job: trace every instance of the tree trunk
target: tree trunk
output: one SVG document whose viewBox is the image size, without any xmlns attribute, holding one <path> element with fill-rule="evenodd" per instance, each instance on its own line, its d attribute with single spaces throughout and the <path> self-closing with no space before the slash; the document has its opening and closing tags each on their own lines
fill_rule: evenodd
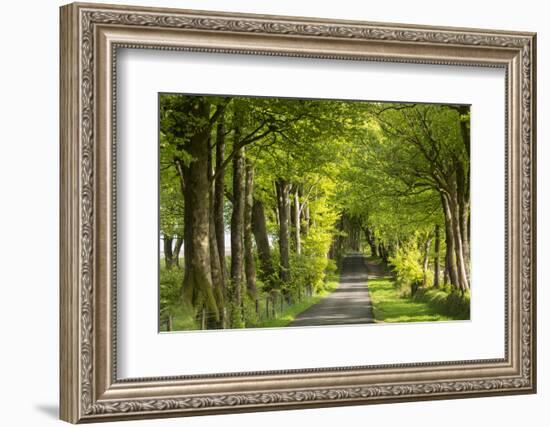
<svg viewBox="0 0 550 427">
<path fill-rule="evenodd" d="M 344 225 L 344 214 L 341 214 L 336 224 L 337 234 L 334 236 L 330 247 L 328 256 L 331 259 L 339 261 L 339 259 L 341 254 L 342 238 L 343 240 L 342 233 Z"/>
<path fill-rule="evenodd" d="M 466 266 L 467 274 L 469 278 L 470 276 L 470 227 L 469 225 L 470 221 L 469 206 L 469 202 L 464 200 L 460 206 L 460 225 L 461 233 L 463 240 L 463 249 Z"/>
<path fill-rule="evenodd" d="M 434 280 L 433 285 L 436 289 L 440 284 L 440 226 L 438 223 L 435 227 L 435 246 L 434 251 L 435 249 L 434 260 Z"/>
<path fill-rule="evenodd" d="M 176 239 L 176 240 L 173 251 L 173 257 L 174 265 L 178 267 L 179 268 L 180 267 L 179 256 L 180 256 L 181 248 L 183 244 L 183 239 L 182 237 L 178 235 Z"/>
<path fill-rule="evenodd" d="M 191 256 L 193 252 L 193 236 L 191 226 L 191 221 L 192 209 L 190 209 L 191 198 L 189 194 L 191 190 L 187 191 L 186 186 L 182 184 L 182 190 L 184 193 L 184 260 L 184 283 L 186 282 L 189 269 L 191 266 Z M 181 182 L 187 182 L 188 169 L 181 160 L 178 164 L 179 164 L 182 175 Z M 181 290 L 185 290 L 184 286 Z M 192 301 L 191 297 L 190 301 Z"/>
<path fill-rule="evenodd" d="M 455 246 L 455 255 L 460 286 L 463 292 L 469 289 L 469 282 L 466 264 L 464 257 L 463 244 L 463 240 L 461 232 L 459 207 L 456 195 L 454 195 L 450 201 L 450 205 L 452 212 L 452 223 Z"/>
<path fill-rule="evenodd" d="M 211 277 L 216 301 L 219 311 L 219 318 L 215 321 L 209 318 L 207 322 L 208 326 L 208 329 L 219 328 L 225 328 L 225 318 L 224 314 L 225 298 L 224 299 L 225 287 L 223 281 L 222 271 L 216 240 L 214 219 L 211 215 L 209 223 L 209 240 L 211 268 Z"/>
<path fill-rule="evenodd" d="M 185 169 L 183 161 L 179 158 L 175 158 L 174 160 L 176 168 L 178 175 L 181 193 L 182 198 L 185 204 L 186 193 L 185 188 Z M 185 226 L 183 236 L 178 236 L 178 239 L 176 243 L 176 247 L 178 251 L 177 256 L 177 265 L 179 268 L 179 252 L 185 240 Z M 184 247 L 184 265 L 186 265 L 186 256 L 189 249 Z M 188 212 L 186 212 L 184 207 L 184 225 L 188 218 Z M 179 240 L 179 245 L 177 244 Z"/>
<path fill-rule="evenodd" d="M 446 268 L 452 285 L 462 290 L 462 285 L 460 279 L 459 272 L 456 260 L 456 244 L 455 229 L 453 225 L 452 212 L 448 196 L 442 194 L 441 198 L 444 211 L 446 238 Z"/>
<path fill-rule="evenodd" d="M 270 247 L 268 236 L 264 209 L 263 204 L 260 200 L 254 199 L 252 210 L 252 226 L 259 258 L 261 271 L 261 279 L 267 284 L 271 284 L 274 278 L 274 274 L 275 272 L 271 258 Z"/>
<path fill-rule="evenodd" d="M 365 227 L 364 230 L 365 237 L 370 248 L 371 252 L 371 256 L 376 257 L 378 256 L 378 252 L 377 248 L 376 239 L 374 233 L 375 232 L 368 227 Z"/>
<path fill-rule="evenodd" d="M 431 245 L 432 237 L 431 233 L 430 233 L 425 242 L 424 252 L 423 267 L 423 281 L 422 286 L 426 287 L 427 283 L 427 275 L 429 264 L 429 254 Z"/>
<path fill-rule="evenodd" d="M 221 266 L 222 281 L 225 287 L 228 274 L 225 261 L 225 235 L 224 212 L 224 183 L 225 171 L 223 165 L 225 154 L 225 116 L 223 113 L 219 119 L 216 134 L 216 172 L 218 172 L 214 185 L 214 201 L 213 212 L 218 253 Z"/>
<path fill-rule="evenodd" d="M 470 135 L 469 122 L 460 118 L 460 124 L 461 134 L 467 156 L 470 157 Z M 467 115 L 470 111 L 470 106 L 460 106 L 455 108 L 460 115 Z"/>
<path fill-rule="evenodd" d="M 210 317 L 207 320 L 207 328 L 210 329 L 224 328 L 225 324 L 224 308 L 225 304 L 225 285 L 222 271 L 224 270 L 219 255 L 217 241 L 214 215 L 210 214 L 209 217 L 209 244 L 210 254 L 211 276 L 214 292 L 220 316 L 218 321 L 216 321 Z M 211 180 L 209 190 L 210 194 L 209 201 L 210 207 L 209 211 L 213 214 L 214 208 L 214 184 Z M 212 155 L 213 147 L 210 145 L 208 161 L 208 170 L 211 177 L 213 172 L 213 166 Z"/>
<path fill-rule="evenodd" d="M 294 225 L 296 252 L 298 255 L 301 254 L 301 226 L 300 209 L 300 205 L 298 189 L 295 190 L 294 197 L 294 220 L 295 224 Z"/>
<path fill-rule="evenodd" d="M 256 272 L 253 249 L 252 216 L 253 202 L 253 193 L 254 171 L 252 164 L 246 163 L 245 195 L 244 218 L 244 256 L 246 280 L 247 290 L 250 297 L 255 301 L 257 301 L 256 277 Z"/>
<path fill-rule="evenodd" d="M 304 229 L 303 231 L 305 236 L 309 235 L 310 219 L 310 211 L 309 204 L 306 200 L 303 205 L 304 219 Z"/>
<path fill-rule="evenodd" d="M 388 253 L 385 244 L 381 240 L 378 246 L 378 252 L 384 263 L 387 264 L 389 259 L 388 258 Z"/>
<path fill-rule="evenodd" d="M 233 207 L 231 219 L 231 272 L 233 312 L 232 319 L 232 323 L 234 327 L 243 327 L 242 308 L 243 301 L 242 294 L 242 289 L 244 281 L 244 241 L 243 243 L 244 223 L 245 190 L 244 173 L 244 148 L 238 148 L 232 160 L 233 164 Z M 238 121 L 235 129 L 234 140 L 239 142 L 240 136 L 240 130 Z"/>
<path fill-rule="evenodd" d="M 280 271 L 280 277 L 281 281 L 287 283 L 290 279 L 290 258 L 289 235 L 290 206 L 289 199 L 289 194 L 290 186 L 288 182 L 282 179 L 278 179 L 276 183 L 278 207 L 279 225 L 279 239 L 280 261 L 281 266 Z"/>
<path fill-rule="evenodd" d="M 295 207 L 295 205 L 294 200 L 295 202 L 294 195 L 293 187 L 292 185 L 289 191 L 290 191 L 289 198 L 290 196 L 290 221 L 291 237 L 293 241 L 294 244 L 295 242 L 295 236 L 292 230 L 294 230 L 296 217 L 295 212 L 296 212 Z"/>
<path fill-rule="evenodd" d="M 173 258 L 173 253 L 172 249 L 173 243 L 173 238 L 170 236 L 164 235 L 163 238 L 164 255 L 165 261 L 165 265 L 166 269 L 171 269 L 174 263 Z"/>
<path fill-rule="evenodd" d="M 460 183 L 458 188 L 460 209 L 460 221 L 463 240 L 463 248 L 467 271 L 469 278 L 470 270 L 470 195 L 469 186 L 470 182 L 469 175 L 469 163 L 465 165 L 462 163 L 457 177 Z M 470 156 L 470 135 L 469 120 L 464 120 L 461 116 L 460 121 L 460 128 L 466 154 L 469 160 Z M 469 113 L 470 110 L 468 106 L 460 106 L 458 109 L 458 113 L 463 116 Z"/>
<path fill-rule="evenodd" d="M 469 202 L 464 194 L 459 194 L 458 199 L 459 204 L 458 205 L 458 218 L 460 229 L 462 244 L 466 273 L 468 280 L 470 277 L 470 244 L 469 221 Z"/>
<path fill-rule="evenodd" d="M 219 319 L 218 309 L 214 295 L 211 277 L 210 262 L 209 231 L 210 224 L 209 217 L 209 193 L 208 161 L 210 126 L 203 126 L 186 142 L 185 149 L 193 160 L 183 168 L 185 185 L 184 212 L 185 221 L 184 226 L 184 250 L 185 267 L 182 291 L 184 298 L 196 307 L 206 306 L 214 319 Z M 197 98 L 192 107 L 192 114 L 198 122 L 209 123 L 210 111 L 210 104 L 202 98 Z"/>
<path fill-rule="evenodd" d="M 463 292 L 469 289 L 468 277 L 466 270 L 462 245 L 462 237 L 460 231 L 459 211 L 456 193 L 451 195 L 447 194 L 443 195 L 445 206 L 445 215 L 449 218 L 454 249 L 454 260 L 456 264 L 457 284 L 460 290 Z"/>
<path fill-rule="evenodd" d="M 456 176 L 456 196 L 457 210 L 456 217 L 459 223 L 462 248 L 462 254 L 464 259 L 466 275 L 469 280 L 470 272 L 469 221 L 469 202 L 468 175 L 462 162 L 458 161 L 455 162 Z"/>
</svg>

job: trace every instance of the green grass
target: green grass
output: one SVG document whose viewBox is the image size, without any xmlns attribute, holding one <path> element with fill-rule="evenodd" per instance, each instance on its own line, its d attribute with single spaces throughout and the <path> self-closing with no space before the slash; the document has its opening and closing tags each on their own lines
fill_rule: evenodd
<svg viewBox="0 0 550 427">
<path fill-rule="evenodd" d="M 198 323 L 195 319 L 192 312 L 179 311 L 173 316 L 172 331 L 180 331 L 199 330 L 200 328 Z M 166 323 L 160 323 L 160 332 L 167 332 L 167 327 Z"/>
<path fill-rule="evenodd" d="M 426 303 L 415 301 L 407 297 L 401 297 L 396 288 L 393 280 L 389 277 L 368 280 L 368 286 L 373 306 L 374 317 L 377 322 L 387 322 L 391 323 L 402 322 L 422 322 L 433 321 L 456 320 L 456 318 L 443 315 L 435 308 Z"/>
<path fill-rule="evenodd" d="M 419 288 L 413 298 L 417 302 L 423 302 L 440 312 L 453 317 L 453 319 L 457 319 L 466 320 L 470 319 L 470 295 L 468 291 L 464 296 L 457 291 L 453 291 L 448 285 L 440 288 Z"/>
</svg>

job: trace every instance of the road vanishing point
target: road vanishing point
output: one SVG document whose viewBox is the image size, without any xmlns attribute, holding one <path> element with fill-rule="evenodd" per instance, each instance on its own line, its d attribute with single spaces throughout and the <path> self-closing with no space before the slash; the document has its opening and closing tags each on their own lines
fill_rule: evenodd
<svg viewBox="0 0 550 427">
<path fill-rule="evenodd" d="M 288 326 L 311 326 L 344 325 L 374 323 L 372 304 L 368 289 L 368 269 L 365 257 L 359 253 L 353 253 L 345 256 L 343 260 L 339 286 L 331 293 L 298 315 Z"/>
</svg>

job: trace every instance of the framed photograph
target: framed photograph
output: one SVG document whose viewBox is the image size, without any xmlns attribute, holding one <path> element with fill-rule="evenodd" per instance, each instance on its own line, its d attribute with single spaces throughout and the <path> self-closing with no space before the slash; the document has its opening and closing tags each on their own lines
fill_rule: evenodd
<svg viewBox="0 0 550 427">
<path fill-rule="evenodd" d="M 61 418 L 71 423 L 529 393 L 536 392 L 535 33 L 449 28 L 75 3 L 61 7 L 61 40 L 60 129 L 61 141 L 60 332 Z"/>
</svg>

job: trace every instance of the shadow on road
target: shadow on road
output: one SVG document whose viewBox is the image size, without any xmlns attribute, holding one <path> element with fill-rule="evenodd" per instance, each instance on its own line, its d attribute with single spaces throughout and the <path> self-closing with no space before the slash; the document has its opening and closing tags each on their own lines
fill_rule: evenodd
<svg viewBox="0 0 550 427">
<path fill-rule="evenodd" d="M 357 253 L 346 256 L 343 260 L 339 286 L 329 295 L 297 316 L 288 326 L 312 326 L 374 323 L 373 312 L 367 284 L 368 274 L 364 255 Z"/>
</svg>

